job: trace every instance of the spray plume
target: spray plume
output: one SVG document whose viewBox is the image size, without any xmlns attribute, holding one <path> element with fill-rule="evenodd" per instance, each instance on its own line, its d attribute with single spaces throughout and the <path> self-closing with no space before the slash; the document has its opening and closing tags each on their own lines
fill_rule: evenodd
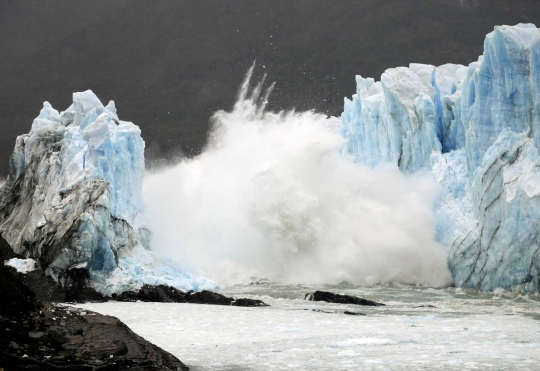
<svg viewBox="0 0 540 371">
<path fill-rule="evenodd" d="M 168 255 L 225 284 L 237 283 L 254 276 L 270 278 L 286 282 L 331 283 L 346 281 L 357 284 L 398 283 L 443 286 L 451 282 L 444 249 L 435 240 L 435 224 L 431 210 L 439 188 L 428 172 L 405 176 L 395 166 L 385 165 L 373 169 L 360 166 L 339 153 L 345 141 L 339 134 L 340 120 L 311 112 L 266 112 L 265 108 L 273 85 L 263 93 L 264 78 L 250 91 L 250 81 L 254 67 L 252 65 L 241 87 L 237 102 L 231 112 L 219 111 L 212 117 L 213 125 L 208 146 L 202 154 L 155 173 L 146 174 L 145 191 L 155 250 Z"/>
</svg>

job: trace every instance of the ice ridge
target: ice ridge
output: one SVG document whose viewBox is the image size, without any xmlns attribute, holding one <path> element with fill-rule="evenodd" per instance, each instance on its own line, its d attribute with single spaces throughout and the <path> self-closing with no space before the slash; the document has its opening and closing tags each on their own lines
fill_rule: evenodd
<svg viewBox="0 0 540 371">
<path fill-rule="evenodd" d="M 359 163 L 373 167 L 382 162 L 394 162 L 405 174 L 429 168 L 441 186 L 441 192 L 435 210 L 437 221 L 437 239 L 447 247 L 450 266 L 456 286 L 489 291 L 499 287 L 509 290 L 539 291 L 540 274 L 540 169 L 540 31 L 533 24 L 520 24 L 515 26 L 497 26 L 485 39 L 483 56 L 468 66 L 449 64 L 438 67 L 418 64 L 390 69 L 383 73 L 380 83 L 357 75 L 357 91 L 351 100 L 345 98 L 342 133 L 347 140 L 343 152 Z"/>
</svg>

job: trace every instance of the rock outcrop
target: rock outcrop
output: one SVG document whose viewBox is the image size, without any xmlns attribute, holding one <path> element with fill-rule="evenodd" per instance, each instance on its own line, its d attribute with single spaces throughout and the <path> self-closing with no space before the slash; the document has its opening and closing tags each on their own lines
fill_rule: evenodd
<svg viewBox="0 0 540 371">
<path fill-rule="evenodd" d="M 162 302 L 187 303 L 199 304 L 222 305 L 249 307 L 263 307 L 268 305 L 261 300 L 242 298 L 237 299 L 225 296 L 221 294 L 205 290 L 198 292 L 193 291 L 185 292 L 164 285 L 154 286 L 145 285 L 137 292 L 128 291 L 118 295 L 113 295 L 111 299 L 118 301 L 129 301 Z"/>
<path fill-rule="evenodd" d="M 36 299 L 34 294 L 23 282 L 13 268 L 0 264 L 0 295 L 4 303 L 0 306 L 0 368 L 7 370 L 188 370 L 186 366 L 175 357 L 133 333 L 128 327 L 116 318 L 50 303 L 44 305 Z M 5 257 L 5 243 L 0 237 L 0 253 Z"/>
<path fill-rule="evenodd" d="M 384 306 L 384 304 L 380 303 L 370 300 L 354 296 L 339 294 L 335 294 L 330 292 L 320 291 L 316 291 L 313 293 L 309 293 L 305 295 L 304 300 L 313 301 L 322 301 L 331 303 L 346 304 L 350 304 L 366 306 Z"/>
</svg>

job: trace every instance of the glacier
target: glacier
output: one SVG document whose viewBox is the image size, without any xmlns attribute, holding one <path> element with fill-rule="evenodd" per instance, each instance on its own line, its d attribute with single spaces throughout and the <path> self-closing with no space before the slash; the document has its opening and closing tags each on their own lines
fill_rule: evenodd
<svg viewBox="0 0 540 371">
<path fill-rule="evenodd" d="M 345 99 L 341 131 L 345 141 L 342 153 L 359 164 L 371 167 L 392 163 L 406 174 L 431 171 L 440 188 L 434 211 L 437 227 L 436 239 L 447 249 L 449 267 L 456 286 L 488 291 L 498 288 L 536 292 L 540 290 L 540 152 L 540 32 L 532 23 L 513 26 L 499 26 L 486 37 L 483 56 L 468 66 L 448 64 L 439 67 L 416 63 L 387 70 L 378 80 L 356 76 L 357 90 L 351 100 Z M 66 272 L 74 268 L 88 268 L 93 288 L 106 295 L 140 288 L 144 284 L 173 286 L 182 290 L 216 289 L 217 285 L 204 277 L 187 271 L 175 262 L 155 254 L 150 248 L 151 232 L 145 220 L 145 203 L 143 195 L 144 161 L 144 143 L 138 126 L 119 119 L 114 102 L 104 105 L 91 90 L 73 94 L 73 103 L 66 111 L 58 112 L 46 101 L 28 133 L 18 137 L 10 161 L 8 178 L 0 188 L 0 234 L 19 255 L 36 261 L 36 265 L 61 284 L 65 284 Z"/>
<path fill-rule="evenodd" d="M 215 284 L 203 277 L 186 271 L 173 261 L 159 256 L 150 250 L 150 232 L 144 220 L 144 201 L 142 192 L 144 172 L 144 144 L 139 126 L 119 120 L 113 100 L 105 107 L 94 93 L 90 90 L 73 94 L 73 103 L 67 110 L 60 113 L 46 101 L 39 115 L 33 122 L 30 132 L 17 138 L 15 148 L 10 160 L 8 177 L 0 189 L 0 234 L 19 255 L 36 260 L 41 268 L 59 283 L 64 285 L 67 271 L 73 268 L 86 268 L 91 276 L 90 285 L 100 292 L 107 295 L 140 288 L 144 284 L 158 285 L 165 284 L 184 290 L 197 290 L 214 288 Z"/>
<path fill-rule="evenodd" d="M 449 64 L 437 67 L 431 65 L 417 64 L 385 70 L 379 83 L 370 78 L 356 77 L 357 89 L 351 100 L 345 98 L 341 133 L 347 139 L 342 154 L 352 157 L 355 162 L 373 167 L 384 162 L 394 163 L 403 172 L 409 174 L 429 168 L 440 185 L 440 193 L 435 206 L 438 240 L 447 248 L 449 265 L 456 286 L 488 291 L 499 288 L 537 293 L 540 283 L 540 32 L 533 24 L 520 24 L 515 26 L 497 26 L 485 39 L 483 56 L 468 66 Z"/>
</svg>

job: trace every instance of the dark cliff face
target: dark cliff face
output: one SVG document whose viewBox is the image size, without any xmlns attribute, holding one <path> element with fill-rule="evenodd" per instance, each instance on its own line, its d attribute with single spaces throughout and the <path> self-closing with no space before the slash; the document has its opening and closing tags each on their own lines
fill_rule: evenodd
<svg viewBox="0 0 540 371">
<path fill-rule="evenodd" d="M 449 62 L 467 64 L 481 55 L 484 37 L 495 25 L 531 22 L 540 25 L 540 2 L 536 0 L 356 0 L 328 1 L 324 0 L 212 1 L 164 0 L 157 3 L 140 0 L 120 1 L 22 2 L 7 0 L 0 3 L 0 125 L 0 177 L 7 173 L 8 160 L 16 135 L 26 132 L 44 100 L 48 100 L 56 107 L 66 107 L 71 100 L 71 92 L 92 89 L 107 100 L 113 98 L 122 109 L 121 115 L 141 126 L 150 160 L 170 155 L 180 148 L 187 156 L 199 153 L 205 142 L 211 114 L 219 109 L 230 108 L 243 75 L 254 60 L 276 85 L 271 109 L 312 109 L 332 115 L 341 114 L 343 98 L 354 90 L 354 74 L 377 77 L 387 68 L 418 62 L 438 65 Z"/>
</svg>

